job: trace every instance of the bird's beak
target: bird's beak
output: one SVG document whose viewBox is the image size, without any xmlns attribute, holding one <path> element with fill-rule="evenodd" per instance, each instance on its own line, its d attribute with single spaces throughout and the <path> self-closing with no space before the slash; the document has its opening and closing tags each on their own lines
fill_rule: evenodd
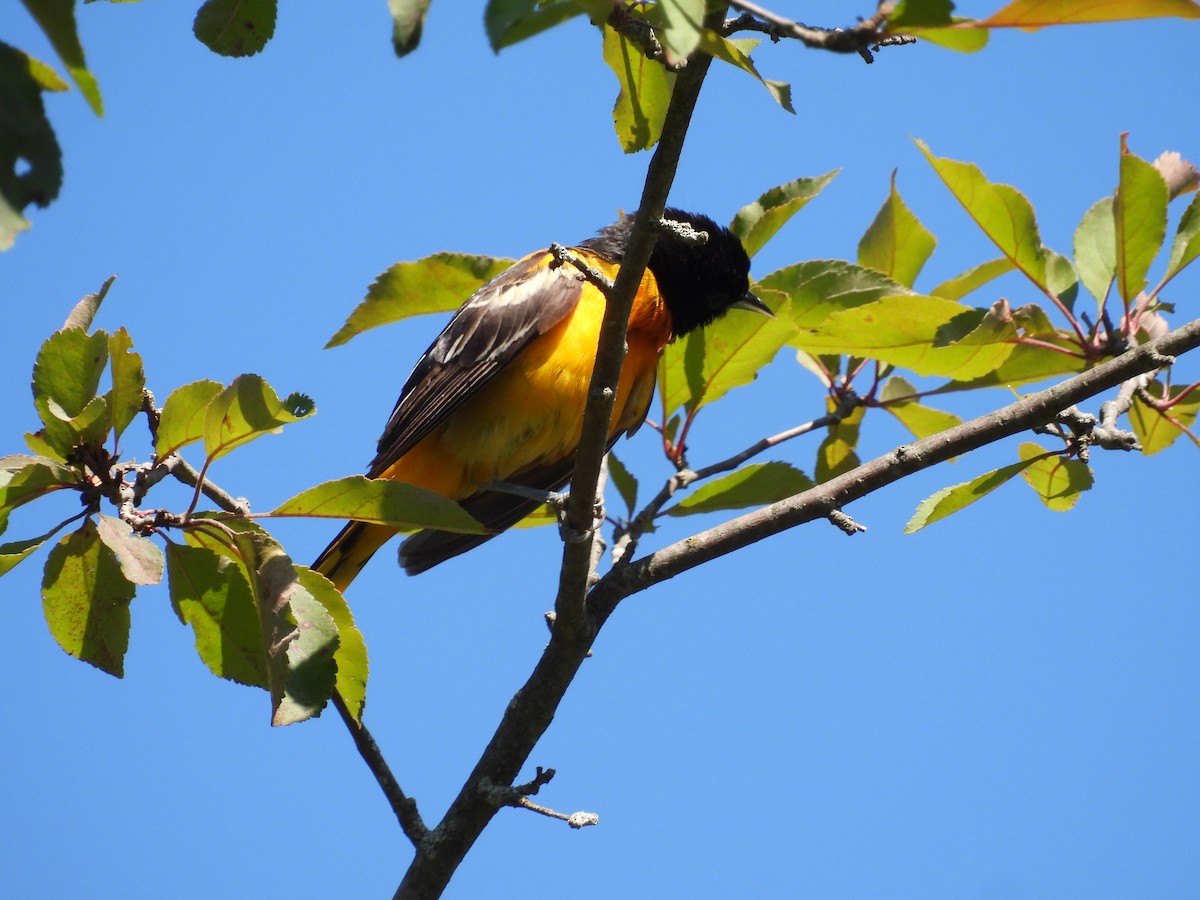
<svg viewBox="0 0 1200 900">
<path fill-rule="evenodd" d="M 756 312 L 771 318 L 776 318 L 771 309 L 759 298 L 752 291 L 747 291 L 743 297 L 732 305 L 732 308 L 741 309 Z"/>
</svg>

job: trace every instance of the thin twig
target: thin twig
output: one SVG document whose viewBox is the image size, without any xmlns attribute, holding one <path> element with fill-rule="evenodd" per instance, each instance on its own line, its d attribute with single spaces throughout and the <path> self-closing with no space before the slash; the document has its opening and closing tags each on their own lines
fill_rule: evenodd
<svg viewBox="0 0 1200 900">
<path fill-rule="evenodd" d="M 335 689 L 331 698 L 334 706 L 350 734 L 358 751 L 385 795 L 404 833 L 418 850 L 425 846 L 430 833 L 418 811 L 416 802 L 404 793 L 369 731 L 363 723 L 354 717 L 340 693 Z"/>
</svg>

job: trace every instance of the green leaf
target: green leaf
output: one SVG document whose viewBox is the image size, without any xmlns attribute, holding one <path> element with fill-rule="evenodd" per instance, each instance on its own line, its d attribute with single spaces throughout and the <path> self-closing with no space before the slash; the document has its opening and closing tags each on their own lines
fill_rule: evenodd
<svg viewBox="0 0 1200 900">
<path fill-rule="evenodd" d="M 91 328 L 94 318 L 116 277 L 115 274 L 106 279 L 98 292 L 86 295 L 73 308 L 63 325 L 63 329 L 70 329 L 77 328 L 86 331 Z"/>
<path fill-rule="evenodd" d="M 432 491 L 405 483 L 386 479 L 371 479 L 361 475 L 355 475 L 321 484 L 306 490 L 286 501 L 269 514 L 273 516 L 298 516 L 349 519 L 388 526 L 404 532 L 424 529 L 431 529 L 471 534 L 484 534 L 487 530 L 456 503 Z"/>
<path fill-rule="evenodd" d="M 1143 455 L 1154 455 L 1164 450 L 1172 444 L 1193 425 L 1200 410 L 1200 390 L 1194 390 L 1189 386 L 1171 388 L 1170 393 L 1171 406 L 1161 411 L 1155 406 L 1148 404 L 1136 393 L 1129 411 L 1129 420 L 1141 446 Z M 1152 398 L 1160 403 L 1166 399 L 1164 384 L 1153 382 L 1147 386 L 1147 391 Z"/>
<path fill-rule="evenodd" d="M 393 20 L 393 47 L 397 57 L 403 57 L 414 51 L 420 42 L 425 20 L 430 4 L 430 0 L 388 0 L 388 4 Z"/>
<path fill-rule="evenodd" d="M 0 544 L 0 576 L 5 574 L 37 550 L 63 526 L 60 525 L 43 535 L 35 538 Z M 7 514 L 0 512 L 0 517 Z"/>
<path fill-rule="evenodd" d="M 872 358 L 910 369 L 920 375 L 945 375 L 961 380 L 976 378 L 993 371 L 1011 355 L 1015 346 L 1003 330 L 985 325 L 986 311 L 976 310 L 941 298 L 900 294 L 830 315 L 818 329 L 801 329 L 794 342 L 809 353 L 836 353 Z M 944 346 L 936 345 L 948 337 L 944 329 L 953 321 L 962 329 L 971 328 L 970 336 Z"/>
<path fill-rule="evenodd" d="M 1190 0 L 1110 0 L 1104 3 L 1097 3 L 1092 0 L 1057 0 L 1049 3 L 1044 0 L 1016 0 L 979 23 L 982 28 L 1015 27 L 1027 30 L 1034 30 L 1051 25 L 1091 23 L 1163 17 L 1200 18 L 1200 7 Z"/>
<path fill-rule="evenodd" d="M 985 473 L 970 481 L 939 490 L 919 504 L 916 511 L 904 528 L 904 534 L 911 534 L 964 508 L 990 493 L 1033 464 L 1034 460 L 1029 459 Z"/>
<path fill-rule="evenodd" d="M 730 230 L 740 240 L 748 255 L 752 257 L 776 234 L 785 223 L 828 185 L 840 170 L 835 170 L 821 176 L 797 179 L 769 190 L 752 203 L 745 206 L 739 211 L 731 223 Z"/>
<path fill-rule="evenodd" d="M 66 536 L 51 549 L 45 568 L 42 587 L 43 611 L 52 635 L 65 652 L 117 677 L 123 677 L 123 660 L 128 647 L 130 620 L 129 606 L 134 594 L 134 586 L 123 577 L 116 556 L 101 541 L 91 520 L 86 520 L 80 529 Z"/>
<path fill-rule="evenodd" d="M 768 462 L 749 465 L 709 482 L 666 510 L 664 514 L 677 517 L 703 513 L 763 506 L 805 491 L 813 486 L 813 481 L 801 471 L 784 462 Z"/>
<path fill-rule="evenodd" d="M 858 264 L 879 272 L 910 288 L 936 246 L 937 240 L 919 221 L 904 202 L 896 189 L 896 171 L 893 169 L 888 197 L 858 244 Z"/>
<path fill-rule="evenodd" d="M 37 432 L 24 434 L 24 440 L 26 445 L 34 454 L 48 458 L 59 463 L 66 463 L 66 455 L 58 451 L 46 440 L 43 429 Z"/>
<path fill-rule="evenodd" d="M 1015 266 L 1008 257 L 1000 257 L 980 264 L 932 289 L 929 295 L 957 301 L 995 279 L 1013 270 Z"/>
<path fill-rule="evenodd" d="M 899 376 L 893 376 L 884 386 L 878 398 L 881 407 L 891 414 L 919 440 L 963 423 L 962 419 L 953 414 L 925 406 L 916 398 L 917 390 L 910 382 Z"/>
<path fill-rule="evenodd" d="M 1079 277 L 1074 267 L 1068 258 L 1048 248 L 1044 248 L 1047 262 L 1047 286 L 1052 294 L 1057 297 L 1069 309 L 1073 309 L 1078 292 Z"/>
<path fill-rule="evenodd" d="M 29 229 L 30 223 L 21 213 L 31 203 L 44 208 L 58 196 L 63 176 L 61 150 L 54 132 L 45 113 L 42 92 L 47 89 L 46 74 L 48 67 L 13 47 L 0 41 L 0 107 L 5 113 L 0 119 L 0 251 L 9 249 L 20 232 Z"/>
<path fill-rule="evenodd" d="M 21 0 L 26 8 L 37 22 L 96 116 L 103 116 L 103 104 L 96 80 L 87 67 L 82 46 L 79 40 L 74 11 L 74 0 Z"/>
<path fill-rule="evenodd" d="M 746 312 L 736 311 L 705 328 L 689 333 L 685 338 L 668 344 L 660 360 L 658 387 L 666 418 L 682 405 L 690 412 L 718 399 L 731 389 L 752 382 L 759 370 L 770 362 L 794 332 L 794 328 L 784 315 L 771 318 Z M 764 295 L 764 301 L 776 299 L 775 295 Z"/>
<path fill-rule="evenodd" d="M 627 508 L 628 515 L 632 517 L 637 507 L 638 485 L 637 479 L 619 459 L 614 452 L 610 451 L 608 455 L 608 468 L 610 481 L 616 488 Z"/>
<path fill-rule="evenodd" d="M 315 405 L 309 397 L 294 392 L 282 401 L 264 379 L 256 375 L 248 374 L 239 376 L 209 403 L 205 417 L 204 442 L 206 455 L 210 461 L 220 458 L 234 449 L 268 433 L 278 433 L 284 425 L 298 421 L 315 413 Z"/>
<path fill-rule="evenodd" d="M 338 642 L 334 657 L 336 668 L 336 688 L 355 720 L 361 720 L 365 699 L 369 668 L 367 649 L 364 638 L 355 624 L 351 611 L 344 598 L 325 577 L 305 567 L 296 566 L 300 586 L 311 594 L 329 614 L 336 626 Z"/>
<path fill-rule="evenodd" d="M 118 438 L 142 408 L 145 385 L 145 376 L 141 355 L 132 350 L 132 339 L 123 326 L 109 337 L 109 353 L 111 368 L 112 387 L 107 396 L 108 409 L 112 419 L 112 426 Z"/>
<path fill-rule="evenodd" d="M 979 377 L 953 381 L 938 388 L 935 393 L 977 389 L 985 387 L 1014 387 L 1041 381 L 1055 376 L 1074 374 L 1084 371 L 1087 364 L 1070 341 L 1059 338 L 1041 338 L 1045 342 L 1061 348 L 1067 353 L 1041 346 L 1014 345 L 1010 354 L 996 369 Z"/>
<path fill-rule="evenodd" d="M 277 12 L 277 0 L 206 0 L 198 11 L 193 24 L 193 32 L 197 39 L 215 53 L 229 57 L 246 57 L 258 53 L 273 36 Z"/>
<path fill-rule="evenodd" d="M 860 435 L 861 424 L 866 411 L 864 406 L 858 406 L 847 416 L 837 423 L 829 427 L 827 434 L 818 449 L 814 476 L 817 483 L 823 483 L 857 467 L 860 463 L 856 450 Z M 826 398 L 827 412 L 832 413 L 836 410 L 837 404 L 833 398 Z"/>
<path fill-rule="evenodd" d="M 215 381 L 203 380 L 179 387 L 170 394 L 163 408 L 156 434 L 155 455 L 160 461 L 183 447 L 203 439 L 206 416 L 209 404 L 222 390 L 222 385 Z"/>
<path fill-rule="evenodd" d="M 44 395 L 37 395 L 35 399 L 35 407 L 44 426 L 40 433 L 58 456 L 64 459 L 70 458 L 77 447 L 85 446 L 94 448 L 102 445 L 111 425 L 106 397 L 94 397 L 76 417 L 65 417 L 60 407 Z"/>
<path fill-rule="evenodd" d="M 1033 209 L 1028 200 L 1012 186 L 990 182 L 975 164 L 935 157 L 924 142 L 917 140 L 917 144 L 942 180 L 981 229 L 1013 264 L 1040 288 L 1047 290 L 1045 253 L 1038 231 Z"/>
<path fill-rule="evenodd" d="M 529 38 L 558 25 L 583 12 L 583 5 L 573 0 L 489 0 L 484 15 L 485 28 L 490 45 L 495 52 Z"/>
<path fill-rule="evenodd" d="M 76 486 L 80 483 L 80 476 L 73 470 L 50 458 L 20 454 L 0 457 L 0 511 L 8 510 L 29 502 L 53 491 Z"/>
<path fill-rule="evenodd" d="M 246 685 L 268 689 L 266 654 L 258 615 L 245 573 L 240 566 L 207 548 L 168 544 L 166 550 L 168 581 L 172 605 L 181 621 L 194 629 L 196 649 L 201 659 L 215 675 Z"/>
<path fill-rule="evenodd" d="M 685 62 L 700 43 L 705 11 L 706 0 L 659 0 L 647 10 L 647 18 L 655 27 L 655 35 L 661 43 L 667 63 L 674 66 Z"/>
<path fill-rule="evenodd" d="M 1119 294 L 1129 304 L 1147 285 L 1147 273 L 1165 238 L 1167 222 L 1168 188 L 1160 172 L 1151 164 L 1128 152 L 1124 134 L 1121 140 L 1120 181 L 1113 203 L 1116 243 L 1116 282 Z"/>
<path fill-rule="evenodd" d="M 956 52 L 973 53 L 981 50 L 987 45 L 989 38 L 988 32 L 981 29 L 961 27 L 975 21 L 966 17 L 953 17 L 952 24 L 942 28 L 911 28 L 902 32 Z M 898 32 L 889 26 L 888 32 L 893 34 Z"/>
<path fill-rule="evenodd" d="M 1200 255 L 1200 192 L 1192 200 L 1181 217 L 1173 244 L 1164 280 L 1168 280 L 1193 261 Z"/>
<path fill-rule="evenodd" d="M 242 519 L 223 521 L 227 533 L 196 529 L 186 533 L 189 542 L 213 551 L 239 568 L 249 588 L 259 625 L 258 634 L 265 662 L 266 681 L 272 700 L 272 725 L 292 724 L 319 714 L 331 695 L 336 682 L 334 656 L 338 647 L 337 629 L 331 616 L 299 582 L 296 568 L 276 541 L 254 522 Z"/>
<path fill-rule="evenodd" d="M 758 39 L 730 40 L 706 28 L 701 32 L 700 49 L 714 58 L 734 66 L 756 78 L 768 91 L 776 102 L 787 112 L 795 114 L 792 99 L 791 86 L 784 82 L 765 79 L 760 75 L 748 53 L 758 45 Z"/>
<path fill-rule="evenodd" d="M 950 0 L 900 0 L 889 15 L 887 23 L 889 31 L 902 33 L 906 33 L 907 29 L 919 27 L 937 27 L 952 24 L 952 11 L 956 5 Z"/>
<path fill-rule="evenodd" d="M 42 344 L 36 359 L 33 372 L 33 388 L 35 400 L 40 396 L 46 399 L 57 418 L 68 419 L 79 415 L 96 396 L 99 381 L 107 365 L 109 336 L 102 330 L 89 335 L 82 328 L 70 328 L 55 333 Z"/>
<path fill-rule="evenodd" d="M 1105 197 L 1095 203 L 1085 214 L 1074 234 L 1073 250 L 1080 279 L 1098 303 L 1105 299 L 1114 279 L 1116 271 L 1116 237 L 1112 197 Z"/>
<path fill-rule="evenodd" d="M 294 724 L 319 715 L 333 693 L 337 682 L 337 667 L 335 656 L 339 648 L 338 628 L 332 615 L 316 598 L 310 587 L 315 583 L 323 587 L 324 578 L 315 582 L 311 579 L 300 580 L 295 569 L 286 555 L 267 560 L 259 573 L 259 582 L 264 591 L 259 603 L 286 604 L 294 623 L 294 629 L 286 643 L 287 677 L 282 698 L 277 702 L 272 722 L 276 726 Z"/>
<path fill-rule="evenodd" d="M 130 526 L 120 519 L 98 514 L 96 526 L 99 537 L 118 559 L 124 579 L 135 585 L 151 585 L 161 583 L 164 563 L 162 553 L 156 544 L 146 538 L 134 535 Z"/>
<path fill-rule="evenodd" d="M 508 259 L 449 253 L 438 253 L 415 262 L 397 263 L 381 274 L 369 288 L 365 299 L 355 309 L 344 324 L 326 344 L 326 349 L 343 344 L 364 331 L 414 316 L 457 309 L 475 291 L 510 267 L 514 261 Z"/>
<path fill-rule="evenodd" d="M 792 265 L 771 273 L 753 287 L 765 299 L 775 299 L 777 316 L 788 319 L 798 328 L 816 328 L 835 312 L 857 307 L 893 295 L 910 293 L 908 289 L 877 272 L 840 260 L 813 260 Z"/>
<path fill-rule="evenodd" d="M 603 56 L 619 82 L 619 92 L 613 108 L 613 120 L 617 138 L 624 152 L 631 153 L 646 149 L 657 143 L 675 82 L 675 75 L 665 69 L 661 63 L 648 59 L 637 45 L 606 24 L 603 29 Z"/>
<path fill-rule="evenodd" d="M 1030 464 L 1020 473 L 1047 507 L 1055 511 L 1067 511 L 1075 505 L 1082 491 L 1090 489 L 1094 481 L 1089 467 L 1078 459 L 1065 458 L 1055 454 L 1048 455 L 1046 449 L 1032 442 L 1025 442 L 1017 450 L 1022 461 Z"/>
</svg>

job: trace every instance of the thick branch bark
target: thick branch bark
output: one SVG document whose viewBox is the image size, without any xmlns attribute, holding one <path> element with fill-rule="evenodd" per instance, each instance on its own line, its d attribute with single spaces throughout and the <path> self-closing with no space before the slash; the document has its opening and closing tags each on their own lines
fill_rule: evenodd
<svg viewBox="0 0 1200 900">
<path fill-rule="evenodd" d="M 1200 347 L 1200 319 L 1085 372 L 990 414 L 919 441 L 905 445 L 800 494 L 742 516 L 664 548 L 646 558 L 610 573 L 590 593 L 587 607 L 596 632 L 621 599 L 713 559 L 809 521 L 826 518 L 836 509 L 913 473 L 978 448 L 1054 420 L 1061 411 L 1139 375 L 1168 365 L 1173 357 Z"/>
</svg>

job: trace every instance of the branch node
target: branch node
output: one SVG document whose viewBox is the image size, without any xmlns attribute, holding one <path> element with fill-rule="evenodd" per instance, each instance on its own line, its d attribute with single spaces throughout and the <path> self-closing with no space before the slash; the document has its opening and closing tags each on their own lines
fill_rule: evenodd
<svg viewBox="0 0 1200 900">
<path fill-rule="evenodd" d="M 857 533 L 867 531 L 867 527 L 858 523 L 840 509 L 835 508 L 827 514 L 827 518 L 832 524 L 849 536 L 852 536 Z"/>
</svg>

